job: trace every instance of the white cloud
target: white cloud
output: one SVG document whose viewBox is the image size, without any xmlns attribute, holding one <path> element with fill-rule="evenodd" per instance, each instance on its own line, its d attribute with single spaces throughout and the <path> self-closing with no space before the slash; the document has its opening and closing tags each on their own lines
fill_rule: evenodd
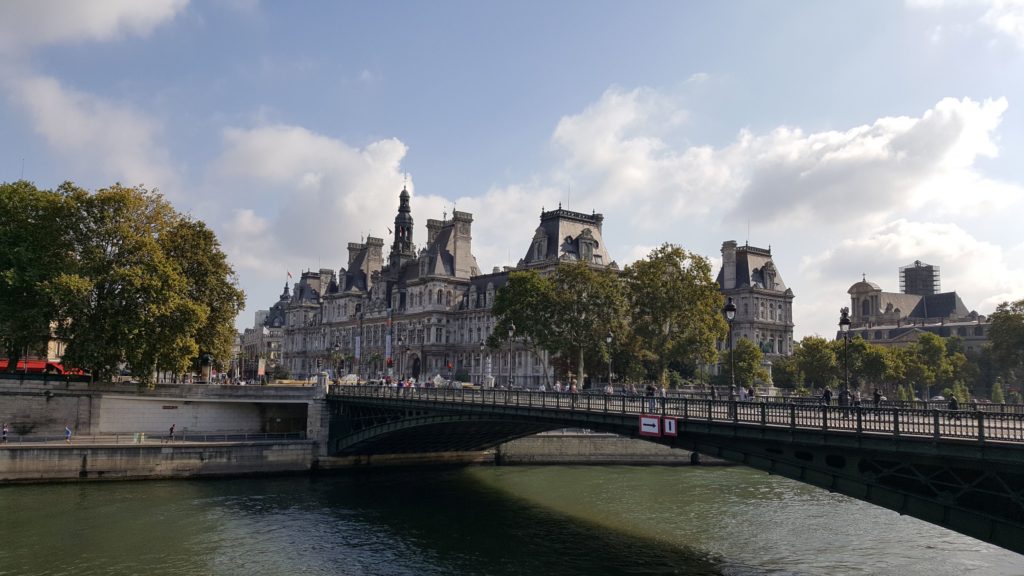
<svg viewBox="0 0 1024 576">
<path fill-rule="evenodd" d="M 954 8 L 959 10 L 971 9 L 977 22 L 999 35 L 1007 37 L 1016 43 L 1019 48 L 1024 49 L 1024 0 L 906 0 L 906 4 L 911 8 L 936 10 Z"/>
<path fill-rule="evenodd" d="M 1011 297 L 1024 271 L 995 244 L 977 240 L 987 221 L 1018 209 L 1024 200 L 1022 184 L 995 180 L 982 173 L 977 160 L 998 156 L 998 130 L 1009 103 L 1003 98 L 986 100 L 945 98 L 918 116 L 883 117 L 863 125 L 822 132 L 806 132 L 798 127 L 783 126 L 762 134 L 742 130 L 733 142 L 722 147 L 669 145 L 674 132 L 685 132 L 687 124 L 671 121 L 679 111 L 673 100 L 652 90 L 625 91 L 613 88 L 581 113 L 562 119 L 551 138 L 563 154 L 551 177 L 556 181 L 574 180 L 574 205 L 598 208 L 607 214 L 605 233 L 613 258 L 628 262 L 639 256 L 637 247 L 669 241 L 716 258 L 719 246 L 752 222 L 765 244 L 772 244 L 783 277 L 796 293 L 797 335 L 816 333 L 831 335 L 848 287 L 863 273 L 890 280 L 888 289 L 898 290 L 897 268 L 918 259 L 931 260 L 945 270 L 944 286 L 960 291 L 968 305 L 988 314 L 994 303 Z M 992 282 L 995 269 L 1010 281 Z M 799 256 L 811 251 L 820 254 L 800 263 Z"/>
<path fill-rule="evenodd" d="M 76 0 L 7 0 L 0 3 L 0 53 L 22 51 L 41 45 L 88 40 L 95 41 L 109 40 L 130 34 L 145 36 L 158 26 L 171 19 L 187 5 L 188 0 L 105 0 L 101 2 L 83 2 Z"/>
<path fill-rule="evenodd" d="M 127 104 L 115 102 L 67 88 L 51 77 L 34 76 L 11 81 L 6 85 L 14 101 L 27 112 L 34 129 L 51 148 L 66 158 L 75 168 L 76 178 L 98 179 L 108 183 L 119 181 L 127 185 L 143 184 L 173 192 L 179 188 L 178 176 L 172 168 L 169 153 L 161 146 L 162 126 L 160 122 Z"/>
<path fill-rule="evenodd" d="M 668 215 L 676 217 L 710 215 L 741 221 L 752 219 L 764 225 L 783 222 L 805 224 L 844 214 L 843 222 L 851 227 L 882 222 L 903 210 L 918 209 L 937 214 L 953 212 L 981 215 L 1005 208 L 1022 199 L 1024 188 L 986 178 L 975 167 L 977 157 L 994 157 L 999 151 L 993 136 L 1008 105 L 1006 100 L 944 99 L 918 117 L 887 117 L 842 131 L 805 133 L 799 128 L 781 127 L 762 135 L 743 130 L 732 144 L 719 149 L 703 146 L 674 149 L 660 136 L 671 128 L 686 129 L 670 99 L 648 90 L 623 91 L 613 88 L 582 113 L 561 119 L 551 139 L 565 153 L 554 179 L 575 180 L 586 192 L 581 200 L 610 209 L 627 208 L 634 226 Z"/>
</svg>

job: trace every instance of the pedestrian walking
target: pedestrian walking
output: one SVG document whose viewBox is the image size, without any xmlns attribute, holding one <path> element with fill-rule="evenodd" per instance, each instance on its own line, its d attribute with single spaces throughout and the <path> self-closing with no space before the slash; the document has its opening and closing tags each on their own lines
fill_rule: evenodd
<svg viewBox="0 0 1024 576">
<path fill-rule="evenodd" d="M 832 396 L 832 392 L 830 388 L 826 386 L 822 394 L 821 399 L 822 404 L 827 406 L 831 404 Z"/>
<path fill-rule="evenodd" d="M 645 390 L 645 394 L 648 398 L 648 413 L 655 413 L 655 389 L 653 384 L 648 384 Z"/>
<path fill-rule="evenodd" d="M 873 398 L 872 398 L 874 406 L 876 409 L 880 407 L 882 399 L 882 395 L 879 389 L 875 387 L 873 394 Z"/>
<path fill-rule="evenodd" d="M 65 439 L 66 443 L 70 444 L 71 442 L 72 431 L 69 425 L 65 425 Z"/>
<path fill-rule="evenodd" d="M 172 423 L 172 424 L 169 429 L 169 433 L 168 440 L 169 443 L 172 443 L 174 439 L 175 429 L 176 425 Z"/>
<path fill-rule="evenodd" d="M 958 399 L 956 395 L 951 393 L 948 402 L 948 406 L 949 414 L 947 414 L 947 419 L 952 419 L 954 418 L 959 421 L 960 419 L 959 410 L 960 408 Z"/>
<path fill-rule="evenodd" d="M 6 444 L 8 441 L 8 425 L 6 422 L 2 424 L 2 443 Z"/>
</svg>

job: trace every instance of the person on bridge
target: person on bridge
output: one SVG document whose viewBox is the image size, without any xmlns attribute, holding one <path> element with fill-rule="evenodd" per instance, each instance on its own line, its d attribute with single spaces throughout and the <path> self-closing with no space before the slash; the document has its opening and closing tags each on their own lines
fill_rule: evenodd
<svg viewBox="0 0 1024 576">
<path fill-rule="evenodd" d="M 65 430 L 65 439 L 66 443 L 70 444 L 71 442 L 72 430 L 71 430 L 69 425 L 66 425 Z"/>
<path fill-rule="evenodd" d="M 172 423 L 172 424 L 169 429 L 168 442 L 169 443 L 173 443 L 174 439 L 175 428 L 175 424 Z"/>
<path fill-rule="evenodd" d="M 850 396 L 850 391 L 845 387 L 840 391 L 838 399 L 838 403 L 842 410 L 842 417 L 847 419 L 850 415 L 850 411 L 849 409 L 851 397 Z"/>
<path fill-rule="evenodd" d="M 822 394 L 821 399 L 822 404 L 827 406 L 831 404 L 832 397 L 832 393 L 831 389 L 826 385 Z"/>
<path fill-rule="evenodd" d="M 961 417 L 959 413 L 960 408 L 958 399 L 954 393 L 951 393 L 948 402 L 948 406 L 949 414 L 947 414 L 947 419 L 952 419 L 954 418 L 959 421 Z"/>
<path fill-rule="evenodd" d="M 873 394 L 873 404 L 876 409 L 880 407 L 882 399 L 882 395 L 879 389 L 875 387 Z"/>
</svg>

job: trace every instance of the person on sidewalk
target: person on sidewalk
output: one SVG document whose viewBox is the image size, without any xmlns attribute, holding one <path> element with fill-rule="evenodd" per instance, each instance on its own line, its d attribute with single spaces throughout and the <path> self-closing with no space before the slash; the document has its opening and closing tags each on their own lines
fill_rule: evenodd
<svg viewBox="0 0 1024 576">
<path fill-rule="evenodd" d="M 69 425 L 65 425 L 65 442 L 69 444 L 71 443 L 72 430 L 71 429 Z"/>
</svg>

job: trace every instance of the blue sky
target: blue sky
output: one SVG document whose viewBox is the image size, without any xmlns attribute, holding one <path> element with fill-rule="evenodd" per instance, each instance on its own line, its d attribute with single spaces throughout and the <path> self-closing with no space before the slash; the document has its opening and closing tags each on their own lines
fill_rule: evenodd
<svg viewBox="0 0 1024 576">
<path fill-rule="evenodd" d="M 385 237 L 407 177 L 420 242 L 426 222 L 456 208 L 474 213 L 474 251 L 482 269 L 513 264 L 524 254 L 543 207 L 605 213 L 604 235 L 612 258 L 625 265 L 667 241 L 718 261 L 725 239 L 772 248 L 782 278 L 795 292 L 796 335 L 833 335 L 847 288 L 864 274 L 887 290 L 898 291 L 897 268 L 919 259 L 942 267 L 942 289 L 958 291 L 968 307 L 986 315 L 1001 301 L 1024 298 L 1024 242 L 1019 233 L 1024 186 L 1024 1 L 916 0 L 905 2 L 340 2 L 6 1 L 0 13 L 0 182 L 25 178 L 47 188 L 69 179 L 92 190 L 117 182 L 158 188 L 180 209 L 210 223 L 223 242 L 250 302 L 237 326 L 251 326 L 253 312 L 275 302 L 288 272 L 345 265 L 347 243 L 369 234 Z"/>
</svg>

